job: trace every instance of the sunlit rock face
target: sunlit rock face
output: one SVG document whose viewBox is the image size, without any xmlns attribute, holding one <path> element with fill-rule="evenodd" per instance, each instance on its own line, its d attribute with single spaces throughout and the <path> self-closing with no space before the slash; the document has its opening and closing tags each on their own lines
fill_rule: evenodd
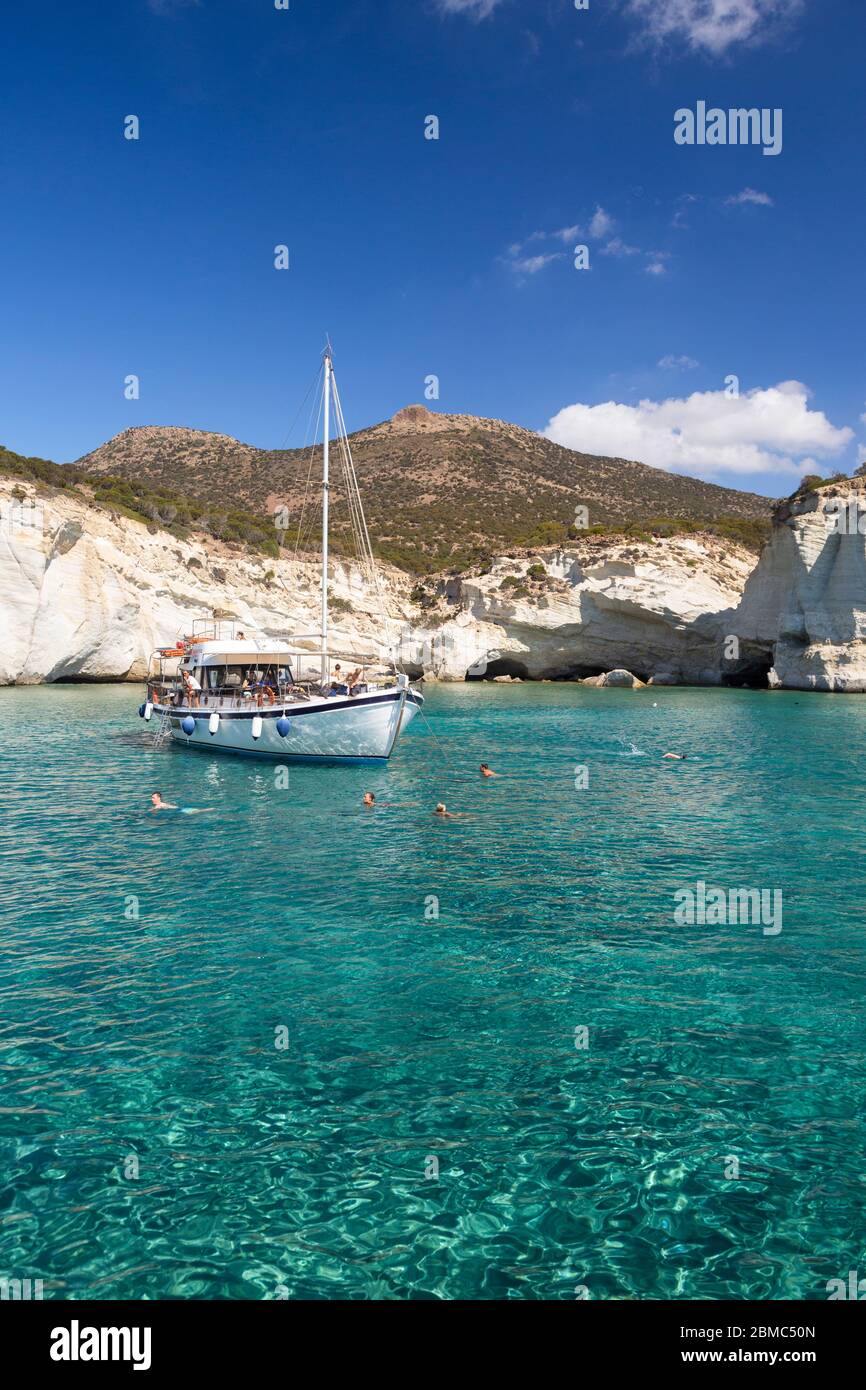
<svg viewBox="0 0 866 1390">
<path fill-rule="evenodd" d="M 337 561 L 331 572 L 333 646 L 398 660 L 412 675 L 453 681 L 509 675 L 515 678 L 575 679 L 624 667 L 643 681 L 656 674 L 667 680 L 717 684 L 723 675 L 720 660 L 728 613 L 737 606 L 753 557 L 735 546 L 689 538 L 638 543 L 623 540 L 579 543 L 566 550 L 496 559 L 487 573 L 433 582 L 426 605 L 418 606 L 415 579 L 395 570 L 384 570 L 381 601 L 357 568 Z M 0 682 L 8 684 L 74 679 L 103 681 L 143 678 L 153 648 L 169 644 L 215 608 L 230 608 L 245 631 L 273 637 L 317 631 L 320 578 L 316 564 L 247 555 L 209 539 L 179 540 L 63 493 L 42 498 L 39 527 L 3 527 L 0 533 L 0 611 L 5 635 L 0 654 Z M 12 491 L 0 486 L 0 504 L 8 508 Z"/>
<path fill-rule="evenodd" d="M 733 543 L 704 536 L 645 540 L 587 538 L 563 549 L 496 557 L 484 572 L 419 582 L 398 570 L 383 570 L 380 598 L 356 566 L 338 561 L 331 568 L 332 648 L 402 665 L 413 677 L 455 681 L 478 679 L 585 679 L 619 669 L 652 684 L 765 684 L 803 689 L 866 690 L 866 537 L 857 530 L 860 505 L 866 532 L 866 486 L 858 481 L 812 494 L 784 509 L 757 567 L 753 555 Z M 0 497 L 6 523 L 0 529 L 0 684 L 78 679 L 100 681 L 143 679 L 152 650 L 169 644 L 216 608 L 231 610 L 246 633 L 285 638 L 318 630 L 321 581 L 316 563 L 269 559 L 196 537 L 183 541 L 60 492 L 40 498 L 40 525 L 10 527 L 11 484 L 2 483 Z M 833 525 L 833 505 L 855 508 L 854 527 Z"/>
<path fill-rule="evenodd" d="M 319 626 L 319 578 L 317 566 L 245 554 L 210 540 L 182 540 L 62 494 L 42 499 L 37 525 L 9 524 L 12 490 L 0 485 L 0 503 L 6 523 L 0 529 L 0 685 L 75 679 L 102 681 L 143 680 L 152 650 L 193 631 L 194 620 L 208 617 L 217 608 L 231 610 L 247 635 L 278 637 L 316 631 Z M 338 564 L 332 569 L 334 646 L 376 655 L 398 645 L 400 630 L 410 624 L 409 578 L 385 575 L 382 584 L 387 615 L 383 622 L 379 599 L 355 569 Z"/>
<path fill-rule="evenodd" d="M 866 688 L 866 480 L 855 479 L 828 486 L 783 507 L 771 538 L 747 583 L 733 626 L 743 639 L 765 647 L 773 653 L 774 687 L 859 692 Z"/>
<path fill-rule="evenodd" d="M 495 673 L 506 662 L 506 673 L 544 679 L 583 678 L 623 667 L 643 681 L 660 671 L 677 681 L 716 685 L 722 681 L 723 636 L 731 630 L 728 616 L 736 606 L 755 557 L 740 548 L 708 539 L 678 538 L 637 543 L 627 540 L 580 543 L 544 557 L 545 578 L 532 580 L 539 561 L 498 558 L 489 574 L 463 579 L 460 596 L 469 621 L 477 628 L 474 639 L 486 634 L 498 659 L 480 650 L 476 659 Z M 459 678 L 456 652 L 448 663 L 450 678 Z"/>
</svg>

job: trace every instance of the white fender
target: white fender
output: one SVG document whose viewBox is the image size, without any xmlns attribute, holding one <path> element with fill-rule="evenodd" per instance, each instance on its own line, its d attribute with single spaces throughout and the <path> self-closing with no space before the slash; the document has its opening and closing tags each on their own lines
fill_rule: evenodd
<svg viewBox="0 0 866 1390">
<path fill-rule="evenodd" d="M 261 715 L 255 715 L 252 720 L 251 734 L 253 739 L 256 740 L 261 736 L 263 725 L 263 721 Z"/>
<path fill-rule="evenodd" d="M 153 706 L 152 702 L 147 702 L 145 706 L 144 715 L 145 721 L 149 721 L 151 718 L 153 710 Z"/>
<path fill-rule="evenodd" d="M 209 720 L 209 731 L 211 735 L 215 735 L 219 729 L 220 721 L 220 717 L 219 712 L 215 711 L 211 713 Z"/>
</svg>

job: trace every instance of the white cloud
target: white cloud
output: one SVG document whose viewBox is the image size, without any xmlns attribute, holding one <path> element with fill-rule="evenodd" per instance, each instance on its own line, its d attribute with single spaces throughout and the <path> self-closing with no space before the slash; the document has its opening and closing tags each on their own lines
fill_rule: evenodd
<svg viewBox="0 0 866 1390">
<path fill-rule="evenodd" d="M 853 439 L 852 429 L 833 427 L 823 412 L 809 409 L 809 388 L 792 380 L 765 389 L 759 388 L 733 399 L 725 391 L 697 392 L 685 398 L 660 401 L 643 400 L 636 407 L 611 401 L 593 406 L 578 403 L 566 407 L 553 417 L 544 433 L 558 443 L 584 452 L 639 460 L 654 467 L 706 477 L 724 474 L 801 474 L 813 466 L 812 454 L 820 459 L 841 453 Z"/>
<path fill-rule="evenodd" d="M 555 253 L 541 254 L 531 257 L 513 259 L 508 262 L 509 266 L 515 273 L 529 275 L 533 275 L 544 269 L 549 264 L 557 260 L 562 259 L 563 253 Z"/>
<path fill-rule="evenodd" d="M 803 10 L 805 0 L 627 0 L 627 12 L 639 22 L 641 37 L 659 44 L 669 41 L 683 41 L 693 49 L 719 56 L 736 44 L 753 44 L 765 41 L 782 22 L 792 19 Z"/>
<path fill-rule="evenodd" d="M 629 257 L 640 253 L 640 248 L 626 243 L 617 237 L 610 241 L 600 249 L 600 254 L 618 257 Z"/>
<path fill-rule="evenodd" d="M 568 244 L 587 235 L 587 229 L 581 224 L 574 224 L 551 231 L 536 230 L 520 242 L 512 244 L 509 248 L 509 256 L 518 257 L 521 251 L 535 241 L 558 241 Z M 589 236 L 600 239 L 609 236 L 615 225 L 614 219 L 603 209 L 598 204 L 588 227 Z"/>
<path fill-rule="evenodd" d="M 640 247 L 629 244 L 619 237 L 612 235 L 617 221 L 598 203 L 588 224 L 574 224 L 549 231 L 535 230 L 521 241 L 513 243 L 508 247 L 506 256 L 501 258 L 512 270 L 520 274 L 535 274 L 553 261 L 564 258 L 563 252 L 525 256 L 524 252 L 536 242 L 561 243 L 566 246 L 572 246 L 586 238 L 603 242 L 598 251 L 601 255 L 623 258 L 646 255 L 651 263 L 645 267 L 650 273 L 658 275 L 666 273 L 664 263 L 670 256 L 665 252 L 642 252 Z"/>
<path fill-rule="evenodd" d="M 591 237 L 599 239 L 609 236 L 613 230 L 615 225 L 614 219 L 598 204 L 589 225 L 589 232 Z"/>
<path fill-rule="evenodd" d="M 690 370 L 695 369 L 700 365 L 698 361 L 687 355 L 679 355 L 667 354 L 660 359 L 657 365 L 662 368 L 668 370 Z"/>
<path fill-rule="evenodd" d="M 769 206 L 774 206 L 774 200 L 767 194 L 747 187 L 738 194 L 725 199 L 727 205 L 732 206 L 752 205 Z"/>
<path fill-rule="evenodd" d="M 475 19 L 479 20 L 490 16 L 502 0 L 436 0 L 438 9 L 444 14 L 459 13 L 466 14 Z"/>
<path fill-rule="evenodd" d="M 583 228 L 578 224 L 572 226 L 562 228 L 551 234 L 551 237 L 567 243 L 578 237 L 583 235 Z"/>
<path fill-rule="evenodd" d="M 549 231 L 537 230 L 527 236 L 523 241 L 513 243 L 508 249 L 508 254 L 513 258 L 518 257 L 524 249 L 533 243 L 540 241 L 549 241 L 558 240 L 564 243 L 568 243 L 574 239 L 583 235 L 583 229 L 579 224 L 561 228 L 555 231 Z"/>
</svg>

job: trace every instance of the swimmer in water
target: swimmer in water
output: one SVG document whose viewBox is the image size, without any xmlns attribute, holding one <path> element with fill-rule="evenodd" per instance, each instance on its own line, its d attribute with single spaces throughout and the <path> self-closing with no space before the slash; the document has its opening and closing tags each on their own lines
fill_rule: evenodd
<svg viewBox="0 0 866 1390">
<path fill-rule="evenodd" d="M 366 806 L 371 807 L 375 805 L 375 795 L 371 792 L 365 792 L 363 799 L 363 804 Z"/>
<path fill-rule="evenodd" d="M 481 775 L 486 778 L 494 778 L 500 775 L 489 768 L 488 764 L 482 763 L 480 766 Z"/>
<path fill-rule="evenodd" d="M 680 754 L 672 752 L 668 752 L 663 755 L 663 759 L 678 760 L 686 760 L 687 756 L 686 754 Z"/>
<path fill-rule="evenodd" d="M 168 810 L 174 810 L 178 811 L 182 814 L 198 814 L 212 812 L 217 808 L 182 808 L 173 803 L 169 803 L 163 800 L 160 793 L 156 792 L 151 797 L 152 806 L 155 811 Z"/>
<path fill-rule="evenodd" d="M 458 819 L 461 813 L 455 813 L 448 811 L 446 805 L 443 803 L 438 803 L 435 809 L 434 814 L 444 819 Z"/>
</svg>

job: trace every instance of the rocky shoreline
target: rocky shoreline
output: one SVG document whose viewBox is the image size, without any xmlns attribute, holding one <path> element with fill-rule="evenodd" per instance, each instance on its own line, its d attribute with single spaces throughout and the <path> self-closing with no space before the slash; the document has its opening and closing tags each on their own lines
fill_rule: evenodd
<svg viewBox="0 0 866 1390">
<path fill-rule="evenodd" d="M 780 513 L 760 560 L 739 544 L 706 535 L 646 539 L 588 537 L 565 546 L 497 557 L 483 571 L 419 581 L 397 569 L 383 569 L 384 620 L 379 599 L 354 565 L 337 561 L 333 570 L 333 625 L 340 644 L 397 660 L 414 678 L 454 681 L 479 679 L 578 680 L 597 685 L 661 684 L 728 685 L 843 691 L 866 691 L 866 537 L 832 532 L 826 513 L 841 500 L 865 504 L 863 479 L 853 479 L 806 494 Z M 140 681 L 152 649 L 166 644 L 216 607 L 233 611 L 243 628 L 274 637 L 317 628 L 318 572 L 315 564 L 250 555 L 203 536 L 182 540 L 62 493 L 43 496 L 4 481 L 0 483 L 0 602 L 5 638 L 0 655 L 0 684 L 30 684 L 65 680 Z"/>
</svg>

